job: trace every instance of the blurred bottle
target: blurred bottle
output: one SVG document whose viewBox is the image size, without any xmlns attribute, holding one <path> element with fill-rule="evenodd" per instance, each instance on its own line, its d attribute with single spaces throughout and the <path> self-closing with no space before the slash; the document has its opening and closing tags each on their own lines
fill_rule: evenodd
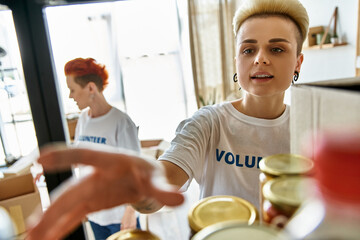
<svg viewBox="0 0 360 240">
<path fill-rule="evenodd" d="M 16 228 L 7 210 L 4 208 L 0 206 L 0 240 L 12 240 L 15 238 L 16 234 Z"/>
<path fill-rule="evenodd" d="M 315 166 L 315 184 L 316 190 L 312 197 L 299 209 L 288 223 L 284 231 L 291 235 L 293 239 L 343 239 L 345 240 L 360 239 L 360 131 L 356 130 L 350 131 L 325 131 L 319 134 L 313 144 L 314 150 L 313 158 Z"/>
</svg>

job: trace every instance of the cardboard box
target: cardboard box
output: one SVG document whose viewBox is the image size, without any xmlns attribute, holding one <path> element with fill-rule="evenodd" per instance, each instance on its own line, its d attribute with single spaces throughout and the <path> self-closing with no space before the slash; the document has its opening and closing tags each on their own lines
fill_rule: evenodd
<svg viewBox="0 0 360 240">
<path fill-rule="evenodd" d="M 73 142 L 75 135 L 75 131 L 78 119 L 79 118 L 67 118 L 67 122 L 69 133 L 70 140 L 72 140 Z"/>
<path fill-rule="evenodd" d="M 17 228 L 17 233 L 20 234 L 26 232 L 26 221 L 35 210 L 41 210 L 41 204 L 40 195 L 37 188 L 34 184 L 32 174 L 26 174 L 5 178 L 0 181 L 0 206 L 4 207 L 9 213 Z"/>
<path fill-rule="evenodd" d="M 314 140 L 316 132 L 320 130 L 335 128 L 347 128 L 351 127 L 360 128 L 360 77 L 353 77 L 355 78 L 340 79 L 316 82 L 305 84 L 295 84 L 291 89 L 290 127 L 291 141 L 291 152 L 297 154 L 303 154 L 304 142 L 305 136 L 309 141 Z M 306 149 L 311 153 L 312 149 Z M 309 148 L 312 146 L 306 146 Z"/>
<path fill-rule="evenodd" d="M 22 157 L 16 161 L 16 162 L 6 169 L 2 170 L 4 177 L 9 177 L 18 175 L 22 175 L 27 174 L 31 172 L 31 168 L 38 157 L 39 155 L 39 151 L 37 147 L 28 155 Z"/>
</svg>

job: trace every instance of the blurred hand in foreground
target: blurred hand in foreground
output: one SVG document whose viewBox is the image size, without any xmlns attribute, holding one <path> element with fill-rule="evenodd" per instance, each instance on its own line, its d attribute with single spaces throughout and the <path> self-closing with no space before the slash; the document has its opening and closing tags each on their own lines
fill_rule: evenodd
<svg viewBox="0 0 360 240">
<path fill-rule="evenodd" d="M 70 148 L 55 146 L 50 146 L 42 149 L 38 161 L 43 167 L 45 171 L 59 171 L 68 169 L 74 164 L 82 164 L 89 165 L 94 167 L 94 171 L 85 177 L 80 179 L 73 179 L 67 182 L 58 188 L 52 196 L 56 195 L 50 206 L 40 218 L 35 222 L 31 223 L 28 231 L 27 240 L 38 240 L 59 239 L 63 238 L 78 226 L 88 213 L 112 207 L 126 203 L 134 203 L 140 201 L 145 198 L 152 198 L 161 204 L 172 206 L 176 206 L 182 204 L 184 200 L 183 195 L 165 184 L 155 186 L 153 183 L 156 176 L 162 178 L 161 165 L 158 163 L 128 152 L 118 153 L 120 152 L 103 151 L 75 148 Z"/>
</svg>

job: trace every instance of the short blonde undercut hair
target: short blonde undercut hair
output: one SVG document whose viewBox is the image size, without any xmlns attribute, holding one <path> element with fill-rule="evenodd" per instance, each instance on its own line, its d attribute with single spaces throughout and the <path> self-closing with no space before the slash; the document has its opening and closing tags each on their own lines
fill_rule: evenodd
<svg viewBox="0 0 360 240">
<path fill-rule="evenodd" d="M 299 30 L 301 37 L 301 43 L 300 50 L 306 38 L 308 30 L 309 24 L 309 18 L 306 10 L 301 3 L 297 0 L 244 0 L 241 6 L 237 10 L 233 19 L 234 33 L 236 37 L 240 27 L 244 21 L 253 16 L 272 15 L 278 15 L 288 17 L 293 21 Z"/>
</svg>

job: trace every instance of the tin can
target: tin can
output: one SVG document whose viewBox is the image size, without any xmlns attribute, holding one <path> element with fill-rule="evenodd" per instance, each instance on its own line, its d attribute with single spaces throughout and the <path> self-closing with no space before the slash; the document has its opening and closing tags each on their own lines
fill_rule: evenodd
<svg viewBox="0 0 360 240">
<path fill-rule="evenodd" d="M 160 238 L 152 233 L 151 232 L 137 229 L 125 229 L 127 230 L 122 230 L 109 236 L 106 240 L 160 240 Z"/>
<path fill-rule="evenodd" d="M 263 204 L 264 198 L 262 192 L 263 187 L 265 183 L 272 179 L 283 176 L 307 176 L 311 175 L 313 170 L 314 164 L 312 160 L 303 156 L 294 154 L 276 154 L 264 158 L 260 161 L 259 166 L 261 172 L 259 176 L 260 192 L 260 208 Z M 262 222 L 263 220 L 262 213 L 260 210 L 260 218 Z"/>
<path fill-rule="evenodd" d="M 258 225 L 257 224 L 253 225 L 247 225 L 240 221 L 227 221 L 229 222 L 224 222 L 211 225 L 203 229 L 199 232 L 195 234 L 191 240 L 217 240 L 224 239 L 228 240 L 249 239 L 256 239 L 277 240 L 284 240 L 288 239 L 284 233 L 280 232 L 275 229 L 268 226 Z"/>
<path fill-rule="evenodd" d="M 231 221 L 235 220 L 243 223 L 247 225 L 251 225 L 258 221 L 258 213 L 254 205 L 247 201 L 241 198 L 233 196 L 222 195 L 218 196 L 213 196 L 205 198 L 199 201 L 192 206 L 188 213 L 188 220 L 191 231 L 191 237 L 198 232 L 204 228 L 213 224 L 227 221 Z"/>
<path fill-rule="evenodd" d="M 310 193 L 306 190 L 313 184 L 313 180 L 309 177 L 297 176 L 292 176 L 290 177 L 282 177 L 276 178 L 266 182 L 262 190 L 264 199 L 261 209 L 263 219 L 263 223 L 264 222 L 273 226 L 280 229 L 284 227 L 295 212 L 306 199 Z"/>
</svg>

